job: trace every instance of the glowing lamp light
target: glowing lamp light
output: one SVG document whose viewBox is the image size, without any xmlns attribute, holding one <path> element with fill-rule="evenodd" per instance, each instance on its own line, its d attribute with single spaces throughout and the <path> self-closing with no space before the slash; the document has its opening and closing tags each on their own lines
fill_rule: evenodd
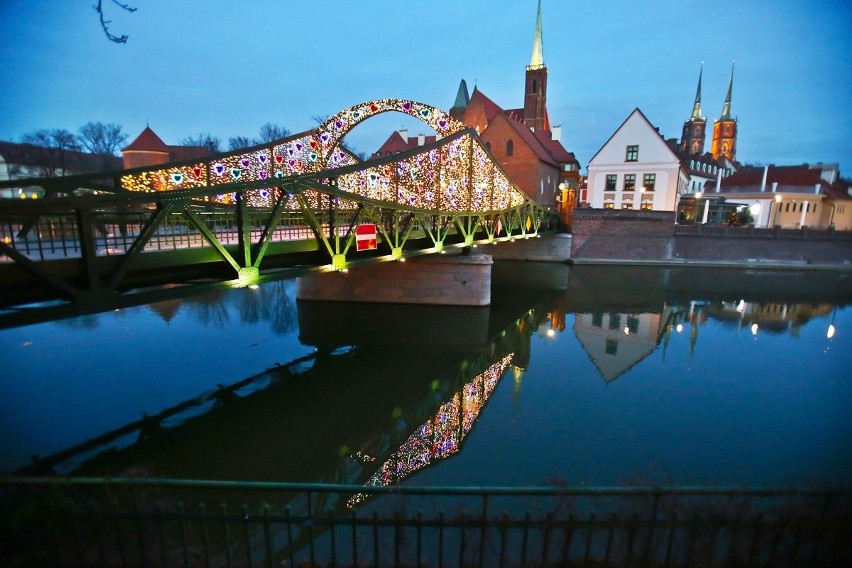
<svg viewBox="0 0 852 568">
<path fill-rule="evenodd" d="M 683 325 L 679 323 L 678 325 L 677 323 L 676 330 L 679 334 L 680 333 L 683 331 Z"/>
</svg>

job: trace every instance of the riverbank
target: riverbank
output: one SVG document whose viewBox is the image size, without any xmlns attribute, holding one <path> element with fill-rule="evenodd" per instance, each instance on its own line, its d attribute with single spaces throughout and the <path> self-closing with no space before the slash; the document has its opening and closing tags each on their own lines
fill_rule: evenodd
<svg viewBox="0 0 852 568">
<path fill-rule="evenodd" d="M 791 230 L 715 227 L 690 227 L 688 232 L 674 223 L 673 213 L 666 212 L 587 209 L 576 212 L 573 225 L 570 263 L 575 264 L 628 264 L 674 266 L 696 266 L 730 268 L 833 270 L 852 271 L 852 234 L 831 231 Z"/>
</svg>

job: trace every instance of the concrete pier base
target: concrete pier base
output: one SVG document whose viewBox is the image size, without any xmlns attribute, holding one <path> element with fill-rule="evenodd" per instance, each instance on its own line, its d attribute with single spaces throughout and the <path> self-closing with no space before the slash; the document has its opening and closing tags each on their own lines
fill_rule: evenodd
<svg viewBox="0 0 852 568">
<path fill-rule="evenodd" d="M 570 259 L 572 238 L 571 234 L 556 234 L 505 242 L 501 242 L 490 248 L 486 248 L 495 260 L 518 260 L 552 262 L 566 262 Z"/>
<path fill-rule="evenodd" d="M 436 255 L 411 258 L 405 262 L 385 262 L 352 268 L 347 272 L 333 272 L 303 276 L 297 279 L 296 296 L 298 300 L 312 300 L 465 306 L 486 306 L 491 304 L 491 283 L 492 257 L 487 255 Z"/>
</svg>

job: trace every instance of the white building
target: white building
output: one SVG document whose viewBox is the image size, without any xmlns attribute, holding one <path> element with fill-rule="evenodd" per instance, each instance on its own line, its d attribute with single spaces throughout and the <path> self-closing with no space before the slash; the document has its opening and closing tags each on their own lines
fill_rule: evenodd
<svg viewBox="0 0 852 568">
<path fill-rule="evenodd" d="M 642 112 L 637 107 L 594 156 L 588 166 L 588 184 L 586 201 L 592 208 L 605 208 L 665 211 L 675 211 L 678 196 L 687 188 L 689 176 L 680 159 Z"/>
</svg>

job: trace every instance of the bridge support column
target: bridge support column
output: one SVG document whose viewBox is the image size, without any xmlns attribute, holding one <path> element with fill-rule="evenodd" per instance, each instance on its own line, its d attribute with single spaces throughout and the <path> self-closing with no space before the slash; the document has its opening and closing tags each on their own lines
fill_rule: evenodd
<svg viewBox="0 0 852 568">
<path fill-rule="evenodd" d="M 442 254 L 411 258 L 404 262 L 386 262 L 350 268 L 348 272 L 332 272 L 302 276 L 297 279 L 296 299 L 307 300 L 416 304 L 470 306 L 488 306 L 491 301 L 491 281 L 492 257 L 485 255 L 446 255 Z"/>
<path fill-rule="evenodd" d="M 510 242 L 501 242 L 488 251 L 495 260 L 519 260 L 553 262 L 567 262 L 571 257 L 571 248 L 572 236 L 568 234 L 555 234 L 529 238 L 520 238 Z"/>
</svg>

